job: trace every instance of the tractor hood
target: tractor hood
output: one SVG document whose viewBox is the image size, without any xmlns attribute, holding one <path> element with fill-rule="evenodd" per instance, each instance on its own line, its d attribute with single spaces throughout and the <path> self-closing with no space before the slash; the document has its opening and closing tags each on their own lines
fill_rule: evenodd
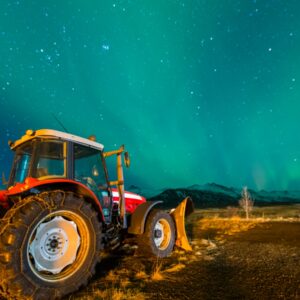
<svg viewBox="0 0 300 300">
<path fill-rule="evenodd" d="M 127 213 L 132 214 L 139 205 L 147 201 L 146 200 L 144 197 L 134 193 L 125 191 L 124 197 L 125 195 L 126 211 Z M 112 196 L 113 202 L 119 205 L 119 199 L 120 201 L 119 193 L 117 189 L 113 188 L 112 191 Z"/>
</svg>

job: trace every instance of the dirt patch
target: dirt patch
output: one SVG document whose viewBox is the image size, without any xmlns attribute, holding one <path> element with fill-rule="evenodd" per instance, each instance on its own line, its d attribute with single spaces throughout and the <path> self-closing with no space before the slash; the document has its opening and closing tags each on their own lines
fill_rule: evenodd
<svg viewBox="0 0 300 300">
<path fill-rule="evenodd" d="M 178 272 L 174 278 L 174 282 L 171 281 L 163 283 L 148 283 L 144 288 L 143 292 L 149 295 L 151 299 L 300 299 L 300 223 L 263 223 L 248 231 L 242 232 L 236 235 L 229 237 L 227 242 L 219 246 L 219 250 L 218 255 L 213 256 L 213 260 L 199 260 L 194 262 L 182 271 Z"/>
<path fill-rule="evenodd" d="M 161 260 L 138 256 L 134 248 L 126 248 L 112 256 L 108 256 L 98 267 L 97 275 L 88 287 L 69 297 L 69 299 L 112 299 L 116 300 L 125 299 L 300 299 L 300 222 L 258 222 L 233 219 L 212 220 L 194 220 L 188 229 L 193 235 L 193 252 L 187 253 L 179 250 L 175 251 L 171 257 Z"/>
</svg>

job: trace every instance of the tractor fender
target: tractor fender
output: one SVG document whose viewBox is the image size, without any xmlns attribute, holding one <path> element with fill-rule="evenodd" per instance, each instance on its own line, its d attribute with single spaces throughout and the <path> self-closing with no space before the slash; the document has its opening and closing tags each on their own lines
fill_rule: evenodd
<svg viewBox="0 0 300 300">
<path fill-rule="evenodd" d="M 84 185 L 78 182 L 71 181 L 69 182 L 61 182 L 57 181 L 59 182 L 54 182 L 50 183 L 47 185 L 42 184 L 38 186 L 38 188 L 43 189 L 44 187 L 54 189 L 60 189 L 64 190 L 68 189 L 77 193 L 80 195 L 84 196 L 84 199 L 89 201 L 92 205 L 98 212 L 102 221 L 104 221 L 104 218 L 102 208 L 100 203 L 96 195 Z"/>
<path fill-rule="evenodd" d="M 104 222 L 104 218 L 101 205 L 96 195 L 84 185 L 82 183 L 67 179 L 56 179 L 39 181 L 39 180 L 32 178 L 27 178 L 24 184 L 18 184 L 10 189 L 6 193 L 6 197 L 23 194 L 30 194 L 31 191 L 52 190 L 56 189 L 67 190 L 75 192 L 83 196 L 90 201 L 90 202 L 98 212 L 101 218 Z"/>
<path fill-rule="evenodd" d="M 130 221 L 130 225 L 128 229 L 128 233 L 133 234 L 143 234 L 144 232 L 145 225 L 148 215 L 154 206 L 155 206 L 162 203 L 164 201 L 148 201 L 138 206 L 131 216 Z"/>
</svg>

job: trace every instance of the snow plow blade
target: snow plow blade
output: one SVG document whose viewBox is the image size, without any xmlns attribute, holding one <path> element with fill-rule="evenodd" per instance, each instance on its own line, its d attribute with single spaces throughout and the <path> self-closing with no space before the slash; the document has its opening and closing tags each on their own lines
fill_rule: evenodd
<svg viewBox="0 0 300 300">
<path fill-rule="evenodd" d="M 174 220 L 176 225 L 176 240 L 175 245 L 187 251 L 192 251 L 192 248 L 188 240 L 185 229 L 185 218 L 189 216 L 194 210 L 194 206 L 192 201 L 190 197 L 187 197 L 177 206 L 175 210 L 171 211 L 171 213 L 170 213 Z"/>
</svg>

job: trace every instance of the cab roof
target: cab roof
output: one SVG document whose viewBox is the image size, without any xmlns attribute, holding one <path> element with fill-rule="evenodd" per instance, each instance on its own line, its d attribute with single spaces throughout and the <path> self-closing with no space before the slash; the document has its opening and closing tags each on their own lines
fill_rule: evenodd
<svg viewBox="0 0 300 300">
<path fill-rule="evenodd" d="M 13 149 L 27 141 L 31 140 L 38 137 L 43 138 L 53 138 L 60 139 L 73 142 L 91 147 L 97 149 L 101 151 L 103 150 L 104 146 L 96 141 L 85 138 L 80 137 L 75 135 L 59 131 L 50 129 L 42 129 L 34 131 L 32 130 L 27 130 L 25 135 L 23 136 L 18 140 L 12 143 L 10 143 L 10 148 Z"/>
</svg>

